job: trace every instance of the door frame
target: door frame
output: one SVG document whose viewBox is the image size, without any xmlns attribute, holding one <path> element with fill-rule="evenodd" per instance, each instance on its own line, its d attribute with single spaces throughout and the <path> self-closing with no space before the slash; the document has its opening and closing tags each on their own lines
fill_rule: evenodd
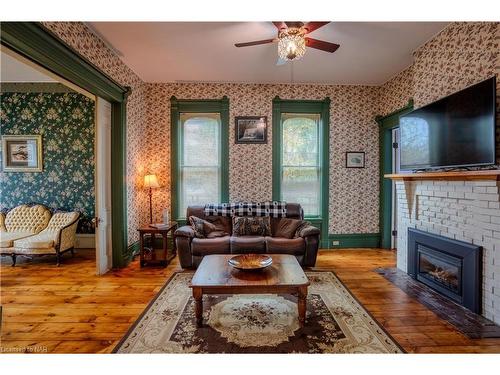
<svg viewBox="0 0 500 375">
<path fill-rule="evenodd" d="M 95 165 L 95 205 L 96 219 L 95 223 L 96 275 L 102 275 L 109 271 L 112 267 L 112 255 L 111 216 L 112 212 L 111 205 L 111 154 L 109 145 L 111 144 L 111 104 L 100 97 L 96 97 L 95 104 Z"/>
<path fill-rule="evenodd" d="M 38 22 L 1 22 L 0 43 L 8 48 L 66 80 L 111 103 L 112 107 L 111 174 L 112 188 L 111 194 L 112 220 L 113 267 L 125 267 L 132 258 L 132 249 L 128 247 L 127 229 L 126 174 L 126 101 L 131 89 L 121 85 L 104 73 L 81 55 Z"/>
<path fill-rule="evenodd" d="M 380 160 L 379 165 L 380 193 L 379 222 L 381 239 L 380 248 L 391 248 L 392 226 L 392 201 L 393 193 L 392 180 L 384 178 L 384 174 L 388 174 L 392 173 L 393 160 L 392 153 L 392 130 L 399 126 L 399 117 L 412 111 L 414 106 L 413 99 L 409 99 L 408 104 L 402 108 L 391 113 L 385 116 L 377 116 L 375 119 L 379 126 L 379 150 Z"/>
</svg>

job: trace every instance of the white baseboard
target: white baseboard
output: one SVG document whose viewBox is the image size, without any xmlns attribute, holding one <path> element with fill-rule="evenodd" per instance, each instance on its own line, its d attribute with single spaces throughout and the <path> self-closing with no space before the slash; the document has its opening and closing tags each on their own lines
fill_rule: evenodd
<svg viewBox="0 0 500 375">
<path fill-rule="evenodd" d="M 96 247 L 95 240 L 95 234 L 81 234 L 77 233 L 76 236 L 76 244 L 75 248 L 78 249 L 83 249 L 81 248 L 88 249 L 92 249 Z"/>
</svg>

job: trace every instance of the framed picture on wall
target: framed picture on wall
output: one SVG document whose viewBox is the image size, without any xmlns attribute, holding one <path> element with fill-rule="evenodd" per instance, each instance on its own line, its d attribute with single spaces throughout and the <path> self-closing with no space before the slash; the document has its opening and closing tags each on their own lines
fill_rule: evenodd
<svg viewBox="0 0 500 375">
<path fill-rule="evenodd" d="M 365 152 L 346 152 L 346 168 L 364 168 L 365 166 Z"/>
<path fill-rule="evenodd" d="M 42 165 L 42 139 L 41 135 L 4 135 L 2 138 L 2 156 L 3 172 L 40 172 L 43 170 Z"/>
<path fill-rule="evenodd" d="M 240 144 L 267 144 L 267 116 L 239 116 L 235 118 L 235 143 Z"/>
</svg>

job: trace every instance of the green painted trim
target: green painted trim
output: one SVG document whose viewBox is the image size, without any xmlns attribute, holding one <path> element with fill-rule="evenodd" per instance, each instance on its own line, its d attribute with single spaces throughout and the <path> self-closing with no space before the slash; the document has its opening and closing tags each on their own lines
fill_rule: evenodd
<svg viewBox="0 0 500 375">
<path fill-rule="evenodd" d="M 381 237 L 380 233 L 357 233 L 355 234 L 329 234 L 328 239 L 328 248 L 376 248 L 380 247 L 380 243 Z M 334 245 L 332 241 L 339 241 L 339 245 Z"/>
<path fill-rule="evenodd" d="M 181 148 L 180 135 L 180 113 L 220 113 L 221 121 L 221 175 L 220 179 L 221 189 L 221 202 L 229 202 L 229 100 L 226 95 L 221 99 L 214 99 L 192 100 L 178 99 L 173 95 L 170 100 L 171 106 L 171 190 L 171 195 L 172 217 L 177 221 L 182 221 L 183 215 L 179 211 L 179 201 L 180 181 L 178 168 Z"/>
<path fill-rule="evenodd" d="M 392 235 L 391 221 L 392 215 L 392 181 L 384 178 L 384 174 L 392 173 L 392 129 L 399 127 L 399 117 L 413 110 L 413 101 L 411 98 L 406 106 L 386 116 L 377 116 L 376 120 L 379 125 L 379 146 L 380 168 L 380 198 L 379 221 L 381 240 L 379 245 L 383 248 L 390 248 Z"/>
<path fill-rule="evenodd" d="M 127 202 L 127 194 L 126 189 L 127 185 L 126 166 L 126 101 L 121 102 L 112 102 L 112 109 L 111 148 L 111 178 L 112 182 L 111 189 L 112 210 L 111 214 L 112 220 L 113 266 L 121 268 L 126 266 L 132 258 L 128 250 L 128 243 Z"/>
<path fill-rule="evenodd" d="M 331 100 L 327 96 L 323 101 L 311 100 L 283 100 L 277 96 L 273 99 L 272 106 L 272 139 L 273 143 L 272 164 L 273 181 L 272 186 L 272 196 L 273 200 L 281 200 L 281 156 L 282 146 L 281 141 L 282 135 L 280 122 L 282 113 L 297 113 L 320 114 L 321 162 L 322 171 L 321 176 L 321 218 L 304 218 L 320 228 L 321 232 L 321 242 L 327 245 L 327 240 L 329 213 L 328 214 L 329 202 L 329 154 L 330 118 L 330 108 Z"/>
<path fill-rule="evenodd" d="M 2 45 L 6 46 L 27 58 L 35 62 L 54 73 L 96 95 L 110 101 L 121 101 L 125 99 L 127 90 L 96 67 L 72 48 L 61 40 L 57 36 L 37 22 L 2 22 L 0 32 Z"/>
<path fill-rule="evenodd" d="M 140 250 L 140 245 L 139 241 L 135 241 L 130 245 L 128 247 L 128 254 L 130 254 L 131 259 L 138 254 L 139 254 Z"/>
<path fill-rule="evenodd" d="M 112 142 L 111 146 L 112 216 L 113 267 L 123 267 L 127 265 L 130 259 L 130 254 L 127 237 L 126 173 L 126 99 L 131 89 L 122 86 L 109 77 L 40 24 L 35 22 L 1 22 L 0 38 L 1 44 L 59 76 L 110 102 L 112 106 Z"/>
</svg>

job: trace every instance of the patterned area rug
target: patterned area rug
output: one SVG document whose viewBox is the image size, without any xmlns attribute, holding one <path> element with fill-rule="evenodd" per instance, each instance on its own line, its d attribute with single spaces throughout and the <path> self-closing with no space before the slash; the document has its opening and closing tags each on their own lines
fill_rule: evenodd
<svg viewBox="0 0 500 375">
<path fill-rule="evenodd" d="M 302 329 L 299 325 L 296 301 L 296 297 L 289 295 L 250 295 L 204 296 L 204 327 L 196 328 L 194 302 L 188 285 L 194 273 L 178 273 L 174 275 L 113 351 L 120 353 L 399 353 L 403 351 L 354 298 L 333 272 L 306 272 L 311 283 L 308 294 L 306 324 Z"/>
</svg>

